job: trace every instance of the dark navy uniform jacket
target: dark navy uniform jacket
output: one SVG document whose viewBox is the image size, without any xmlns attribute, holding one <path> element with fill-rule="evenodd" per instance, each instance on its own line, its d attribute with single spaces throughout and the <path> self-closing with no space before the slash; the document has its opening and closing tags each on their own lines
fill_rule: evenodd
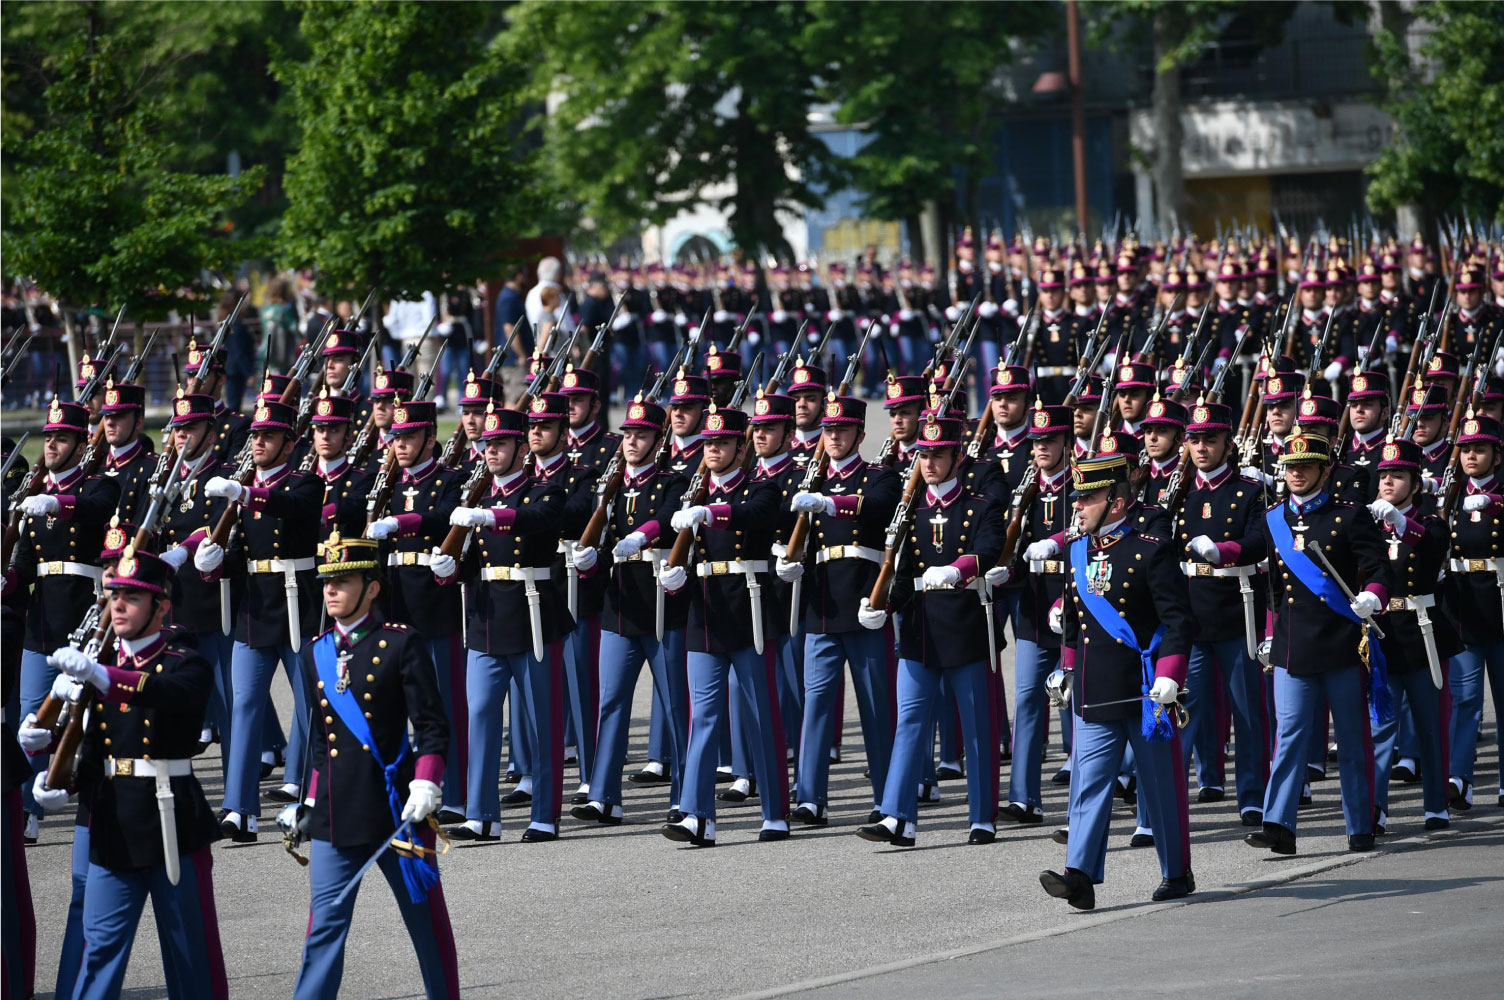
<svg viewBox="0 0 1504 1000">
<path fill-rule="evenodd" d="M 231 621 L 244 596 L 245 576 L 242 567 L 221 565 L 220 572 L 206 576 L 198 571 L 191 558 L 183 563 L 173 577 L 171 621 L 194 636 L 219 631 L 221 627 L 221 589 L 218 582 L 227 571 L 231 575 Z M 173 545 L 182 545 L 192 550 L 212 531 L 229 503 L 225 498 L 204 496 L 203 488 L 213 477 L 229 477 L 233 471 L 225 467 L 211 450 L 169 510 L 161 535 L 164 550 Z"/>
<path fill-rule="evenodd" d="M 147 506 L 147 489 L 150 478 L 156 467 L 156 458 L 150 438 L 141 436 L 118 455 L 112 450 L 106 455 L 100 474 L 116 481 L 119 493 L 116 511 L 125 522 L 138 523 Z"/>
<path fill-rule="evenodd" d="M 409 469 L 393 468 L 393 475 L 397 480 L 388 505 L 379 515 L 396 517 L 400 526 L 383 547 L 383 563 L 393 554 L 412 561 L 407 564 L 387 567 L 388 587 L 387 618 L 413 626 L 422 636 L 431 638 L 456 635 L 462 628 L 462 605 L 459 588 L 439 586 L 429 566 L 416 560 L 417 556 L 430 554 L 434 547 L 441 545 L 450 530 L 450 513 L 461 504 L 466 476 L 461 470 L 442 468 L 432 459 L 416 475 Z"/>
<path fill-rule="evenodd" d="M 206 581 L 217 583 L 221 573 L 246 571 L 244 598 L 236 609 L 234 639 L 255 649 L 290 643 L 286 580 L 283 572 L 250 573 L 257 561 L 314 559 L 320 536 L 322 486 L 318 477 L 291 471 L 291 466 L 285 466 L 264 482 L 259 471 L 251 486 L 248 501 L 241 508 L 235 534 L 225 560 L 216 572 L 207 575 Z M 322 612 L 321 596 L 313 566 L 296 573 L 301 634 L 305 640 L 316 633 Z"/>
<path fill-rule="evenodd" d="M 786 543 L 793 529 L 798 516 L 791 509 L 792 498 L 799 491 L 806 472 L 794 464 L 790 453 L 786 451 L 769 460 L 758 459 L 750 469 L 753 482 L 769 482 L 777 491 L 778 507 L 775 516 L 774 536 L 776 545 Z M 769 584 L 777 602 L 775 620 L 777 637 L 788 636 L 794 585 L 778 578 L 775 573 Z"/>
<path fill-rule="evenodd" d="M 686 588 L 691 596 L 687 630 L 688 651 L 728 654 L 754 645 L 751 605 L 745 573 L 736 572 L 699 577 L 697 567 L 738 560 L 769 562 L 779 490 L 770 482 L 752 482 L 745 472 L 737 470 L 719 487 L 711 478 L 706 503 L 713 515 L 710 526 L 701 526 L 695 539 Z M 765 644 L 775 636 L 777 603 L 770 585 L 772 565 L 758 574 Z"/>
<path fill-rule="evenodd" d="M 1051 606 L 1061 599 L 1065 585 L 1063 552 L 1055 554 L 1038 573 L 1021 560 L 1023 587 L 1017 624 L 1017 638 L 1034 642 L 1043 649 L 1054 650 L 1060 648 L 1060 636 L 1049 627 L 1048 617 Z M 1039 492 L 1030 509 L 1018 545 L 1018 554 L 1020 561 L 1029 544 L 1063 534 L 1070 524 L 1072 513 L 1068 492 L 1070 478 L 1068 469 L 1061 469 L 1058 482 L 1051 487 L 1041 475 Z"/>
<path fill-rule="evenodd" d="M 1501 594 L 1492 561 L 1504 557 L 1504 550 L 1501 546 L 1501 516 L 1504 512 L 1504 486 L 1495 474 L 1483 480 L 1467 482 L 1464 487 L 1465 496 L 1487 495 L 1492 498 L 1490 505 L 1479 511 L 1463 511 L 1460 503 L 1450 526 L 1451 558 L 1457 565 L 1450 565 L 1445 584 L 1447 609 L 1459 628 L 1463 642 L 1472 646 L 1504 639 L 1504 620 L 1501 616 Z"/>
<path fill-rule="evenodd" d="M 595 486 L 600 474 L 594 466 L 578 466 L 564 453 L 560 453 L 546 469 L 541 461 L 534 468 L 536 477 L 541 481 L 557 483 L 566 497 L 559 526 L 559 539 L 574 541 L 582 535 L 594 510 Z M 604 601 L 604 575 L 593 572 L 579 579 L 577 614 L 581 621 L 600 614 Z M 567 580 L 566 557 L 561 547 L 554 560 L 552 575 L 555 582 L 567 596 Z"/>
<path fill-rule="evenodd" d="M 1190 539 L 1205 534 L 1215 543 L 1236 541 L 1256 530 L 1265 508 L 1261 484 L 1243 476 L 1230 464 L 1209 481 L 1197 471 L 1187 470 L 1194 478 L 1175 526 L 1174 536 L 1177 559 L 1180 563 L 1195 565 L 1201 562 L 1187 553 Z M 1191 640 L 1197 643 L 1206 643 L 1241 637 L 1245 629 L 1242 592 L 1238 578 L 1209 576 L 1183 576 L 1191 607 Z M 1256 625 L 1262 623 L 1267 606 L 1267 585 L 1256 573 L 1250 580 L 1254 590 Z"/>
<path fill-rule="evenodd" d="M 625 473 L 621 486 L 614 495 L 594 574 L 608 576 L 603 595 L 602 629 L 627 637 L 656 636 L 656 581 L 651 563 L 638 559 L 616 562 L 611 555 L 616 543 L 635 531 L 644 534 L 649 541 L 644 556 L 652 549 L 672 547 L 673 535 L 669 527 L 672 514 L 680 508 L 687 483 L 685 478 L 652 464 L 636 478 Z M 665 595 L 665 631 L 683 628 L 687 621 L 689 598 L 687 592 Z"/>
<path fill-rule="evenodd" d="M 17 584 L 23 588 L 35 583 L 28 605 L 24 649 L 48 654 L 64 644 L 97 597 L 93 578 L 65 573 L 38 574 L 40 565 L 63 561 L 98 566 L 105 529 L 118 503 L 118 483 L 104 476 L 85 478 L 80 467 L 76 466 L 55 483 L 49 477 L 40 492 L 58 498 L 60 512 L 51 516 L 23 516 L 20 521 L 20 535 L 13 555 Z"/>
<path fill-rule="evenodd" d="M 821 491 L 837 505 L 834 517 L 821 512 L 812 515 L 805 557 L 802 618 L 806 632 L 825 634 L 853 631 L 863 628 L 857 618 L 860 599 L 870 594 L 882 562 L 850 555 L 850 547 L 868 548 L 881 560 L 887 527 L 898 504 L 903 487 L 896 472 L 855 457 L 843 472 L 830 463 Z M 826 554 L 824 562 L 819 561 L 821 552 Z"/>
<path fill-rule="evenodd" d="M 1416 610 L 1399 606 L 1399 599 L 1438 594 L 1440 574 L 1445 570 L 1449 544 L 1447 523 L 1436 511 L 1423 512 L 1415 506 L 1404 512 L 1406 519 L 1404 530 L 1397 532 L 1386 523 L 1380 523 L 1394 588 L 1390 593 L 1390 607 L 1381 617 L 1381 627 L 1385 633 L 1382 645 L 1389 673 L 1403 673 L 1429 670 L 1429 665 Z M 1463 647 L 1456 627 L 1439 601 L 1427 610 L 1438 656 L 1444 667 L 1446 659 L 1461 652 Z"/>
</svg>

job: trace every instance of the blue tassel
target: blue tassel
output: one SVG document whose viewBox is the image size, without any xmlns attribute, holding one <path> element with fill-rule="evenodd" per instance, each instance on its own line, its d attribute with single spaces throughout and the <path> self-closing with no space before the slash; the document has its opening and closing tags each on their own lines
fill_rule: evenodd
<svg viewBox="0 0 1504 1000">
<path fill-rule="evenodd" d="M 1141 685 L 1141 692 L 1144 696 L 1142 700 L 1141 734 L 1147 740 L 1153 742 L 1168 741 L 1173 735 L 1173 725 L 1170 718 L 1170 712 L 1164 709 L 1148 696 L 1148 685 Z"/>
<path fill-rule="evenodd" d="M 420 904 L 426 901 L 429 892 L 438 884 L 440 879 L 436 862 L 410 856 L 401 856 L 399 863 L 410 900 L 413 904 Z"/>
<path fill-rule="evenodd" d="M 1366 632 L 1369 645 L 1369 673 L 1368 671 L 1370 717 L 1372 725 L 1376 727 L 1392 721 L 1394 717 L 1393 701 L 1387 682 L 1387 661 L 1379 641 L 1371 632 Z"/>
</svg>

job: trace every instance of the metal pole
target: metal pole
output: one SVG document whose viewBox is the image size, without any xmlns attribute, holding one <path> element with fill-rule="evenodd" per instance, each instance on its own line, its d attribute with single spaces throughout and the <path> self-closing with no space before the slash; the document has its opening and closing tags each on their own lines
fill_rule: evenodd
<svg viewBox="0 0 1504 1000">
<path fill-rule="evenodd" d="M 1085 132 L 1081 56 L 1081 42 L 1080 21 L 1077 0 L 1067 0 L 1068 58 L 1069 83 L 1071 92 L 1072 142 L 1076 212 L 1078 220 L 1078 229 L 1082 232 L 1090 232 L 1087 193 L 1085 155 Z"/>
</svg>

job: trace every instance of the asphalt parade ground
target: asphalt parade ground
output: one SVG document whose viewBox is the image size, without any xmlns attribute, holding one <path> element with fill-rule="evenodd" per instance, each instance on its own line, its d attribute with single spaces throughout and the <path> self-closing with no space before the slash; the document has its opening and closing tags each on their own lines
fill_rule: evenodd
<svg viewBox="0 0 1504 1000">
<path fill-rule="evenodd" d="M 1160 875 L 1152 848 L 1129 848 L 1135 815 L 1118 802 L 1105 875 L 1094 913 L 1079 913 L 1041 891 L 1037 873 L 1064 864 L 1064 850 L 1048 837 L 1065 820 L 1066 788 L 1046 783 L 1044 825 L 1003 825 L 995 845 L 968 846 L 963 782 L 946 782 L 941 803 L 923 809 L 915 849 L 874 846 L 853 835 L 871 807 L 854 698 L 847 698 L 843 760 L 832 768 L 830 827 L 797 829 L 786 843 L 758 843 L 758 800 L 719 807 L 717 847 L 699 850 L 672 844 L 656 832 L 667 805 L 666 786 L 626 784 L 624 826 L 588 827 L 565 814 L 556 843 L 520 844 L 527 809 L 503 810 L 502 842 L 456 848 L 441 859 L 442 885 L 454 928 L 465 997 L 632 998 L 804 995 L 834 997 L 1149 996 L 1416 997 L 1466 982 L 1494 990 L 1504 967 L 1504 810 L 1496 807 L 1495 711 L 1487 707 L 1479 755 L 1477 804 L 1443 832 L 1423 832 L 1419 784 L 1392 786 L 1390 833 L 1370 855 L 1347 853 L 1336 776 L 1315 785 L 1315 803 L 1300 811 L 1299 855 L 1284 858 L 1246 846 L 1234 803 L 1197 804 L 1191 794 L 1192 862 L 1200 891 L 1188 902 L 1150 903 Z M 214 846 L 214 891 L 232 997 L 290 997 L 308 918 L 308 873 L 285 854 L 266 803 L 257 844 Z M 422 996 L 417 964 L 389 889 L 374 869 L 363 883 L 348 946 L 342 996 L 379 999 Z M 71 813 L 44 820 L 40 842 L 26 851 L 37 924 L 37 996 L 50 997 L 70 892 Z M 123 996 L 135 1000 L 167 995 L 150 906 L 138 930 Z M 645 757 L 650 683 L 645 670 L 637 691 L 627 773 L 635 772 Z M 219 806 L 218 747 L 195 760 L 212 807 Z M 291 717 L 291 693 L 279 674 L 272 691 L 283 724 Z M 1044 765 L 1047 778 L 1062 760 L 1053 750 Z M 1012 678 L 1012 649 L 1002 655 L 1005 677 Z M 565 773 L 566 795 L 578 779 L 572 766 Z"/>
</svg>

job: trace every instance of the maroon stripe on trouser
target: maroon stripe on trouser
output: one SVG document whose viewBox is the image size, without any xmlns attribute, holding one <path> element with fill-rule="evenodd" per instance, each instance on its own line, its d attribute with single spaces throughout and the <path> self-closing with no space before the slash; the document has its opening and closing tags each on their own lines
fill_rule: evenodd
<svg viewBox="0 0 1504 1000">
<path fill-rule="evenodd" d="M 211 987 L 214 1000 L 226 1000 L 229 996 L 226 968 L 224 962 L 213 892 L 212 873 L 213 862 L 210 848 L 206 846 L 191 855 L 195 873 L 203 931 L 212 982 Z"/>
<path fill-rule="evenodd" d="M 452 695 L 453 716 L 455 729 L 455 743 L 457 755 L 457 773 L 462 776 L 468 775 L 469 740 L 468 735 L 467 660 L 462 635 L 458 633 L 450 637 L 450 684 Z"/>
<path fill-rule="evenodd" d="M 557 641 L 547 648 L 549 660 L 550 706 L 550 742 L 547 751 L 551 756 L 553 767 L 552 783 L 555 809 L 552 817 L 544 821 L 557 824 L 561 815 L 564 761 L 564 669 L 563 642 Z"/>
<path fill-rule="evenodd" d="M 456 946 L 441 883 L 437 881 L 428 892 L 425 903 L 434 931 L 436 945 L 439 949 L 446 981 L 446 995 L 449 1000 L 459 1000 L 461 995 Z M 418 828 L 418 838 L 426 847 L 433 848 L 436 838 L 432 827 L 426 824 Z M 436 854 L 423 859 L 437 871 L 438 866 Z"/>
<path fill-rule="evenodd" d="M 786 741 L 778 695 L 777 675 L 779 667 L 776 643 L 764 649 L 765 682 L 767 686 L 767 702 L 769 706 L 769 718 L 763 728 L 762 738 L 772 740 L 773 751 L 764 753 L 764 758 L 777 760 L 778 766 L 776 770 L 778 796 L 776 800 L 775 818 L 786 819 L 789 804 L 788 771 L 784 762 Z"/>
<path fill-rule="evenodd" d="M 1372 735 L 1372 727 L 1368 705 L 1365 703 L 1360 706 L 1361 725 L 1365 759 L 1365 774 L 1369 796 L 1367 803 L 1371 818 L 1376 796 L 1376 774 L 1375 753 Z M 1324 743 L 1322 749 L 1324 755 L 1325 749 Z M 1396 719 L 1396 729 L 1399 724 Z"/>
<path fill-rule="evenodd" d="M 15 881 L 14 891 L 19 912 L 20 957 L 22 964 L 22 981 L 28 998 L 35 993 L 35 967 L 36 933 L 34 909 L 25 852 L 24 834 L 25 814 L 20 787 L 6 793 L 6 807 L 10 817 L 11 874 Z"/>
<path fill-rule="evenodd" d="M 1183 746 L 1180 731 L 1172 724 L 1173 735 L 1170 741 L 1170 748 L 1172 764 L 1171 779 L 1174 785 L 1176 800 L 1178 835 L 1181 850 L 1183 869 L 1182 873 L 1170 873 L 1171 878 L 1191 870 L 1190 833 L 1188 811 L 1188 794 Z"/>
</svg>

